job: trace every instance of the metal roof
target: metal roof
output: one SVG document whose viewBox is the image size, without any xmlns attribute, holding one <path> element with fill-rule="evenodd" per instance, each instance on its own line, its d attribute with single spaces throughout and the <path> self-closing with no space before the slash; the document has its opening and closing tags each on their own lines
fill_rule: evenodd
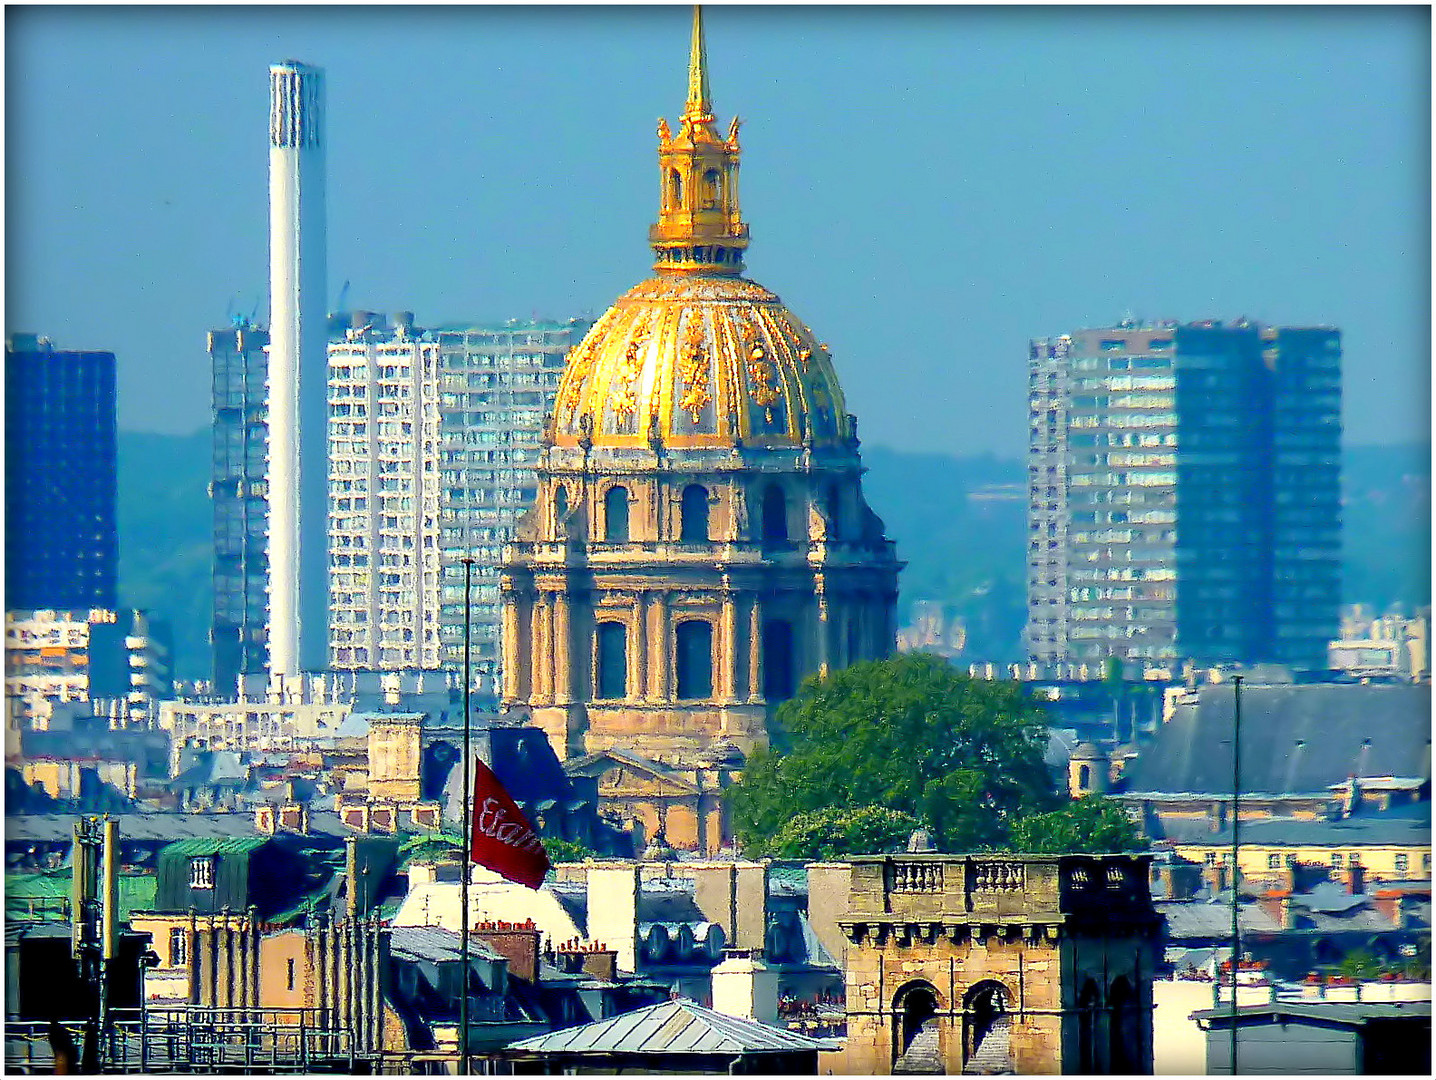
<svg viewBox="0 0 1436 1080">
<path fill-rule="evenodd" d="M 1315 684 L 1244 686 L 1242 694 L 1242 781 L 1246 795 L 1315 794 L 1327 798 L 1329 785 L 1340 783 L 1353 774 L 1359 777 L 1430 776 L 1431 685 L 1373 685 Z M 1160 793 L 1230 794 L 1234 690 L 1226 684 L 1212 684 L 1199 689 L 1197 706 L 1181 706 L 1129 767 L 1126 791 L 1130 798 Z"/>
<path fill-rule="evenodd" d="M 25 916 L 32 901 L 50 902 L 67 901 L 72 897 L 72 868 L 66 867 L 58 870 L 28 873 L 24 872 L 5 873 L 6 918 L 21 918 Z M 127 919 L 134 910 L 147 910 L 153 907 L 156 893 L 157 879 L 153 874 L 121 874 L 116 878 L 121 919 Z"/>
<path fill-rule="evenodd" d="M 392 927 L 391 951 L 393 955 L 411 959 L 435 962 L 457 962 L 461 959 L 460 936 L 457 932 L 438 927 L 408 926 Z M 469 937 L 469 950 L 471 959 L 498 961 L 506 958 L 473 933 Z"/>
<path fill-rule="evenodd" d="M 254 837 L 258 834 L 252 814 L 224 813 L 190 813 L 157 812 L 153 813 L 123 813 L 112 815 L 117 820 L 121 841 L 175 841 L 188 838 Z M 79 815 L 73 813 L 6 815 L 5 822 L 6 841 L 66 842 L 73 841 L 75 823 Z"/>
<path fill-rule="evenodd" d="M 193 838 L 177 841 L 166 846 L 160 852 L 160 857 L 191 857 L 198 856 L 247 854 L 269 842 L 269 837 L 259 836 L 252 837 Z"/>
<path fill-rule="evenodd" d="M 811 1051 L 828 1048 L 829 1043 L 754 1021 L 726 1015 L 682 998 L 514 1043 L 509 1049 L 525 1053 L 602 1054 L 742 1054 Z"/>
<path fill-rule="evenodd" d="M 1153 907 L 1166 918 L 1169 939 L 1174 942 L 1192 939 L 1222 938 L 1231 934 L 1231 908 L 1225 904 L 1210 904 L 1193 901 L 1156 901 Z M 1258 904 L 1242 904 L 1239 909 L 1239 925 L 1243 932 L 1275 932 L 1281 930 L 1281 925 Z"/>
<path fill-rule="evenodd" d="M 1431 1002 L 1273 1002 L 1238 1006 L 1238 1022 L 1257 1023 L 1291 1019 L 1321 1021 L 1346 1025 L 1360 1025 L 1373 1020 L 1431 1017 Z M 1231 1011 L 1229 1005 L 1216 1009 L 1201 1010 L 1191 1014 L 1193 1019 L 1204 1020 L 1224 1027 L 1230 1025 Z"/>
<path fill-rule="evenodd" d="M 1429 846 L 1431 838 L 1431 802 L 1419 802 L 1377 811 L 1364 807 L 1352 815 L 1334 820 L 1318 819 L 1276 818 L 1242 821 L 1240 841 L 1251 846 L 1293 846 L 1410 845 Z M 1182 821 L 1174 820 L 1160 824 L 1164 837 L 1178 844 L 1230 846 L 1231 840 L 1230 824 L 1214 831 L 1207 819 Z"/>
</svg>

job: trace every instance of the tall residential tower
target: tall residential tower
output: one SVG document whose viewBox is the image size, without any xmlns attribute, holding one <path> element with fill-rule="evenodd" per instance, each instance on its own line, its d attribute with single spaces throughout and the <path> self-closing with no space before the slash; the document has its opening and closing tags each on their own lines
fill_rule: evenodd
<svg viewBox="0 0 1436 1080">
<path fill-rule="evenodd" d="M 13 334 L 6 343 L 5 372 L 5 602 L 7 609 L 112 608 L 116 605 L 118 553 L 117 498 L 116 358 L 112 352 L 56 350 L 48 340 L 32 334 Z"/>
<path fill-rule="evenodd" d="M 1325 668 L 1327 644 L 1337 631 L 1340 596 L 1340 331 L 1331 328 L 1269 328 L 1243 320 L 1088 330 L 1031 344 L 1027 642 L 1034 660 L 1232 663 L 1277 662 L 1300 668 Z"/>
<path fill-rule="evenodd" d="M 271 673 L 286 676 L 323 668 L 326 656 L 327 600 L 327 479 L 326 446 L 327 399 L 326 252 L 322 71 L 297 61 L 286 61 L 270 67 L 270 339 L 268 379 L 269 655 Z"/>
<path fill-rule="evenodd" d="M 212 577 L 213 613 L 210 634 L 213 688 L 220 694 L 234 693 L 240 674 L 259 674 L 267 669 L 267 500 L 265 483 L 267 430 L 266 411 L 267 332 L 242 321 L 230 327 L 208 332 L 208 351 L 212 374 L 212 451 L 210 491 L 213 527 Z"/>
<path fill-rule="evenodd" d="M 356 311 L 343 340 L 329 344 L 330 371 L 329 467 L 331 599 L 328 660 L 334 669 L 435 669 L 441 665 L 439 637 L 440 502 L 438 377 L 439 346 L 414 327 L 411 313 L 399 313 L 390 332 L 376 314 Z"/>
<path fill-rule="evenodd" d="M 514 538 L 516 525 L 534 503 L 538 484 L 534 471 L 540 454 L 543 419 L 553 408 L 565 357 L 592 325 L 592 319 L 573 319 L 559 322 L 513 321 L 498 325 L 445 326 L 432 332 L 441 352 L 440 420 L 441 550 L 442 565 L 440 627 L 444 664 L 456 670 L 462 666 L 465 612 L 462 558 L 474 558 L 470 604 L 471 663 L 476 693 L 495 698 L 499 690 L 500 604 L 498 567 L 504 543 Z"/>
</svg>

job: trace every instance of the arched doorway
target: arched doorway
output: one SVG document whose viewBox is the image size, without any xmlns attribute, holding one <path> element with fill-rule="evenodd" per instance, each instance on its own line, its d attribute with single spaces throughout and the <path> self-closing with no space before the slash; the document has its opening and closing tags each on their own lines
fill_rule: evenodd
<svg viewBox="0 0 1436 1080">
<path fill-rule="evenodd" d="M 1078 1021 L 1078 1065 L 1076 1071 L 1083 1074 L 1092 1074 L 1099 1072 L 1097 1054 L 1097 1032 L 1098 1010 L 1100 1006 L 1100 994 L 1094 981 L 1088 977 L 1084 982 L 1077 999 Z"/>
<path fill-rule="evenodd" d="M 1129 981 L 1124 977 L 1118 977 L 1110 986 L 1108 994 L 1109 1022 L 1109 1065 L 1111 1074 L 1131 1074 L 1148 1071 L 1141 1063 L 1143 1055 L 1142 1051 L 1137 998 Z"/>
<path fill-rule="evenodd" d="M 1009 1024 L 1011 995 L 1003 984 L 994 980 L 983 980 L 967 991 L 963 998 L 963 1048 L 964 1074 L 983 1074 L 1006 1073 L 1012 1071 Z"/>
<path fill-rule="evenodd" d="M 893 1046 L 894 1060 L 892 1070 L 893 1074 L 942 1074 L 946 1072 L 942 1059 L 939 1037 L 938 1000 L 935 988 L 925 981 L 907 985 L 896 994 L 893 1001 L 894 1031 Z"/>
</svg>

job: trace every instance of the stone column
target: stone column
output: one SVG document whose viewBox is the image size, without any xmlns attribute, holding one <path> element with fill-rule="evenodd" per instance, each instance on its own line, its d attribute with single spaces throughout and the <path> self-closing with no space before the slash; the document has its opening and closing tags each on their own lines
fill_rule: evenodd
<svg viewBox="0 0 1436 1080">
<path fill-rule="evenodd" d="M 554 688 L 555 704 L 568 705 L 573 701 L 572 632 L 570 605 L 567 592 L 561 589 L 554 594 L 553 602 L 554 620 L 554 666 L 556 674 L 556 684 Z"/>
<path fill-rule="evenodd" d="M 735 597 L 726 578 L 723 583 L 722 604 L 717 646 L 718 664 L 714 665 L 717 677 L 716 694 L 721 702 L 731 704 L 735 699 L 737 672 L 736 611 Z"/>
<path fill-rule="evenodd" d="M 647 641 L 649 636 L 647 621 L 649 600 L 647 592 L 640 590 L 635 593 L 631 610 L 633 614 L 632 622 L 634 627 L 628 659 L 628 698 L 645 702 L 650 697 L 648 683 L 649 673 Z"/>
<path fill-rule="evenodd" d="M 545 625 L 546 605 L 544 592 L 537 591 L 530 612 L 530 639 L 531 643 L 530 678 L 531 682 L 530 691 L 534 703 L 548 704 L 549 700 L 550 665 L 545 640 Z"/>
<path fill-rule="evenodd" d="M 654 698 L 666 702 L 671 701 L 673 694 L 673 675 L 669 661 L 669 647 L 672 637 L 672 617 L 669 594 L 661 592 L 656 599 L 656 628 L 651 648 Z"/>
<path fill-rule="evenodd" d="M 555 700 L 558 690 L 558 675 L 555 636 L 555 628 L 554 593 L 546 591 L 542 608 L 543 648 L 540 654 L 543 658 L 545 700 L 551 702 Z"/>
<path fill-rule="evenodd" d="M 510 579 L 506 575 L 501 584 L 502 639 L 501 644 L 501 665 L 503 680 L 503 699 L 505 703 L 515 702 L 521 697 L 520 682 L 520 669 L 522 665 L 519 647 L 519 623 L 518 600 Z"/>
<path fill-rule="evenodd" d="M 753 703 L 760 699 L 762 692 L 761 644 L 762 631 L 761 604 L 758 596 L 755 592 L 751 597 L 749 625 L 749 657 L 748 700 Z"/>
</svg>

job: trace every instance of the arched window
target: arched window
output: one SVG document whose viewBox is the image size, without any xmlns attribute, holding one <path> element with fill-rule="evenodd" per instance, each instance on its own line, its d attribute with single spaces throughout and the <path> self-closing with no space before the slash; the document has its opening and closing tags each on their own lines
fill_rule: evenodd
<svg viewBox="0 0 1436 1080">
<path fill-rule="evenodd" d="M 554 497 L 554 511 L 556 523 L 561 523 L 568 511 L 568 497 L 566 485 L 559 484 L 555 486 Z"/>
<path fill-rule="evenodd" d="M 837 485 L 833 484 L 829 486 L 827 493 L 826 506 L 828 521 L 828 537 L 830 541 L 840 539 L 843 531 L 842 504 L 841 493 Z"/>
<path fill-rule="evenodd" d="M 598 623 L 597 632 L 595 682 L 595 696 L 600 699 L 616 699 L 625 697 L 627 692 L 626 627 L 623 623 L 608 621 Z"/>
<path fill-rule="evenodd" d="M 1150 1065 L 1144 1070 L 1140 1064 L 1142 1059 L 1141 1034 L 1136 997 L 1130 984 L 1125 977 L 1119 977 L 1111 984 L 1108 995 L 1109 1019 L 1109 1071 L 1113 1074 L 1132 1074 L 1150 1070 Z"/>
<path fill-rule="evenodd" d="M 627 489 L 621 486 L 613 486 L 606 492 L 604 501 L 605 511 L 605 539 L 609 542 L 629 542 L 629 501 Z"/>
<path fill-rule="evenodd" d="M 792 698 L 796 687 L 792 624 L 785 620 L 771 619 L 763 622 L 762 633 L 763 693 L 768 702 L 776 703 Z"/>
<path fill-rule="evenodd" d="M 669 175 L 669 189 L 670 203 L 673 209 L 682 209 L 683 193 L 683 183 L 681 173 L 676 169 L 671 169 Z"/>
<path fill-rule="evenodd" d="M 676 666 L 677 698 L 687 700 L 711 698 L 713 691 L 713 631 L 710 622 L 699 620 L 691 620 L 678 623 L 676 630 Z"/>
<path fill-rule="evenodd" d="M 935 989 L 928 983 L 918 982 L 900 990 L 893 1000 L 894 1030 L 892 1074 L 913 1073 L 941 1074 L 945 1071 L 939 1049 L 938 1014 L 938 1001 Z"/>
<path fill-rule="evenodd" d="M 1077 999 L 1078 1019 L 1078 1062 L 1077 1073 L 1092 1074 L 1100 1071 L 1097 1055 L 1096 1033 L 1100 1003 L 1098 990 L 1094 981 L 1089 977 L 1084 983 Z"/>
<path fill-rule="evenodd" d="M 1080 791 L 1088 791 L 1091 787 L 1091 770 L 1088 765 L 1084 764 L 1079 766 L 1078 775 L 1078 787 Z"/>
<path fill-rule="evenodd" d="M 766 542 L 786 542 L 789 536 L 788 527 L 787 500 L 780 485 L 771 482 L 764 490 L 761 512 L 762 540 Z"/>
<path fill-rule="evenodd" d="M 721 176 L 717 169 L 710 169 L 704 172 L 702 194 L 702 208 L 707 209 L 717 208 L 721 200 Z"/>
<path fill-rule="evenodd" d="M 963 1039 L 963 1059 L 965 1066 L 985 1046 L 983 1057 L 984 1070 L 996 1066 L 1011 1065 L 1011 1051 L 1009 1039 L 1009 993 L 1004 985 L 994 980 L 983 980 L 972 987 L 963 997 L 964 1030 Z"/>
<path fill-rule="evenodd" d="M 708 492 L 702 485 L 688 485 L 682 492 L 681 505 L 680 540 L 685 543 L 699 543 L 708 541 Z"/>
</svg>

